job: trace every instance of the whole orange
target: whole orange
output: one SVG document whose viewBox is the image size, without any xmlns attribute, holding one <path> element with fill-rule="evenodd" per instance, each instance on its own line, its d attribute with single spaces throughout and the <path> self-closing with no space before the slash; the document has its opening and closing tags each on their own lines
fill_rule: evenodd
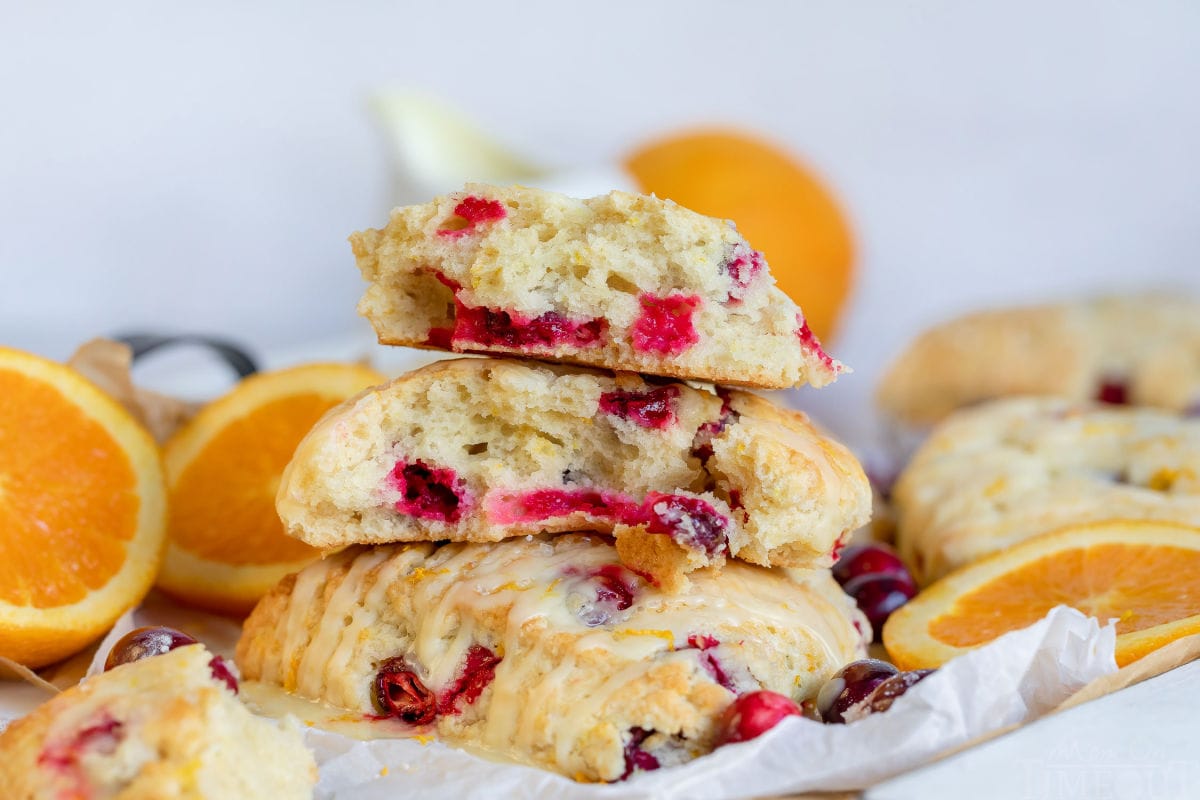
<svg viewBox="0 0 1200 800">
<path fill-rule="evenodd" d="M 641 189 L 707 215 L 732 219 L 752 246 L 763 252 L 780 287 L 801 306 L 812 330 L 824 340 L 832 335 L 852 285 L 854 253 L 850 228 L 831 192 L 806 166 L 778 146 L 738 131 L 713 129 L 671 135 L 637 149 L 625 162 Z"/>
</svg>

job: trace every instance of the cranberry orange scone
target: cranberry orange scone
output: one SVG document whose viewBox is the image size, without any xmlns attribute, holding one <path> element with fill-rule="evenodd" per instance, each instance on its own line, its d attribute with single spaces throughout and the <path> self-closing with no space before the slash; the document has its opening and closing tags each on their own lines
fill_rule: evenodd
<svg viewBox="0 0 1200 800">
<path fill-rule="evenodd" d="M 207 800 L 211 798 L 250 800 L 266 797 L 288 800 L 310 799 L 317 775 L 313 756 L 304 746 L 298 731 L 255 716 L 235 697 L 228 683 L 232 679 L 211 666 L 214 657 L 200 645 L 192 645 L 114 668 L 61 693 L 0 734 L 0 782 L 6 800 L 85 798 L 92 800 Z"/>
<path fill-rule="evenodd" d="M 1009 398 L 959 412 L 937 427 L 898 479 L 893 494 L 898 518 L 897 545 L 921 582 L 931 581 L 955 568 L 1021 541 L 1074 523 L 1110 519 L 1142 519 L 1200 524 L 1200 420 L 1153 409 L 1080 404 L 1057 398 Z"/>
<path fill-rule="evenodd" d="M 821 435 L 801 414 L 779 410 L 765 400 L 740 391 L 709 392 L 680 383 L 650 383 L 640 376 L 505 359 L 461 359 L 437 362 L 359 395 L 330 412 L 300 443 L 280 482 L 276 509 L 291 534 L 321 548 L 398 541 L 494 541 L 533 533 L 588 529 L 614 533 L 625 562 L 674 589 L 685 571 L 723 562 L 727 555 L 767 566 L 829 566 L 843 537 L 868 519 L 871 492 L 861 468 L 846 449 Z"/>
<path fill-rule="evenodd" d="M 1093 400 L 1115 404 L 1149 405 L 1176 411 L 1200 412 L 1200 297 L 1142 295 L 1129 297 L 1109 297 L 1071 303 L 977 312 L 945 323 L 924 333 L 895 361 L 879 385 L 877 399 L 881 408 L 899 422 L 918 427 L 935 423 L 955 409 L 992 398 L 1016 395 L 1053 395 L 1079 402 Z"/>
<path fill-rule="evenodd" d="M 862 655 L 869 626 L 825 571 L 794 573 L 732 563 L 718 576 L 707 570 L 694 576 L 686 594 L 665 594 L 622 566 L 607 537 L 574 533 L 516 539 L 494 544 L 402 544 L 347 549 L 288 578 L 265 597 L 247 620 L 236 656 L 244 677 L 372 717 L 395 717 L 422 732 L 433 729 L 449 742 L 471 746 L 585 780 L 617 780 L 634 772 L 679 763 L 713 749 L 723 713 L 738 697 L 764 689 L 799 700 L 809 699 L 838 668 Z"/>
<path fill-rule="evenodd" d="M 512 354 L 673 377 L 769 388 L 830 384 L 844 368 L 821 348 L 798 307 L 776 286 L 760 253 L 754 251 L 729 222 L 706 217 L 659 198 L 616 192 L 584 201 L 530 188 L 468 185 L 465 191 L 394 211 L 386 228 L 356 233 L 350 238 L 361 273 L 370 284 L 358 308 L 373 324 L 381 343 Z"/>
</svg>

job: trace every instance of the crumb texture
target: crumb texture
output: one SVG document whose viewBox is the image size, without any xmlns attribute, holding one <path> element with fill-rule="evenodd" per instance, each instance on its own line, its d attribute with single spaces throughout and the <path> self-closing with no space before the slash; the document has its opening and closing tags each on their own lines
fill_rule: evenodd
<svg viewBox="0 0 1200 800">
<path fill-rule="evenodd" d="M 291 534 L 321 548 L 399 541 L 494 541 L 528 534 L 586 529 L 615 534 L 629 565 L 667 586 L 682 586 L 681 573 L 736 558 L 767 566 L 829 566 L 839 541 L 869 518 L 871 492 L 860 466 L 846 449 L 824 436 L 802 414 L 780 410 L 761 398 L 736 390 L 705 391 L 681 383 L 649 382 L 641 376 L 503 359 L 461 359 L 439 362 L 361 394 L 329 413 L 300 444 L 278 487 L 277 510 Z"/>
<path fill-rule="evenodd" d="M 843 370 L 806 328 L 801 310 L 775 284 L 767 265 L 729 222 L 707 217 L 655 197 L 615 192 L 585 201 L 531 188 L 468 185 L 464 191 L 425 204 L 396 209 L 384 229 L 363 231 L 350 236 L 357 263 L 368 286 L 358 309 L 374 326 L 380 342 L 472 352 L 508 353 L 662 376 L 768 388 L 829 384 Z"/>
</svg>

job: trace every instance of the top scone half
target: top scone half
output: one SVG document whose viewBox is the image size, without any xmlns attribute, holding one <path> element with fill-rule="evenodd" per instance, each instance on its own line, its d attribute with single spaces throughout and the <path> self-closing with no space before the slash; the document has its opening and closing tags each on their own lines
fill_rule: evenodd
<svg viewBox="0 0 1200 800">
<path fill-rule="evenodd" d="M 687 571 L 723 564 L 727 555 L 766 566 L 830 566 L 841 541 L 869 517 L 870 491 L 861 467 L 847 450 L 815 429 L 802 414 L 780 410 L 758 396 L 735 390 L 706 391 L 675 382 L 652 383 L 633 373 L 608 374 L 574 367 L 505 359 L 463 359 L 437 362 L 368 391 L 332 410 L 300 443 L 280 482 L 276 508 L 290 534 L 321 548 L 400 541 L 491 541 L 544 532 L 591 530 L 614 535 L 621 561 L 667 590 L 685 587 Z"/>
<path fill-rule="evenodd" d="M 797 305 L 777 287 L 761 254 L 752 249 L 731 222 L 703 216 L 667 200 L 620 192 L 583 200 L 537 189 L 470 184 L 462 191 L 425 204 L 395 209 L 383 230 L 370 229 L 350 236 L 359 268 L 369 284 L 358 311 L 370 320 L 381 343 L 476 352 L 500 353 L 685 379 L 766 388 L 829 384 L 846 368 L 824 351 Z"/>
</svg>

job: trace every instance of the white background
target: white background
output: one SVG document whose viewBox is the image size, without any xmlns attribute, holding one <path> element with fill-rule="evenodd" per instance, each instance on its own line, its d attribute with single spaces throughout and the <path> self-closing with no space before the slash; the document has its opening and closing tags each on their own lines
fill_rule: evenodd
<svg viewBox="0 0 1200 800">
<path fill-rule="evenodd" d="M 352 310 L 362 287 L 344 237 L 354 229 L 382 223 L 394 197 L 386 149 L 367 111 L 367 97 L 382 88 L 420 89 L 455 105 L 510 145 L 556 166 L 611 163 L 647 137 L 693 123 L 724 122 L 762 131 L 801 154 L 833 184 L 854 220 L 861 274 L 851 315 L 831 349 L 858 370 L 842 382 L 862 397 L 883 363 L 921 325 L 973 306 L 1101 288 L 1200 284 L 1200 158 L 1200 2 L 591 2 L 485 3 L 461 0 L 452 3 L 6 3 L 0 28 L 0 342 L 61 358 L 91 334 L 143 328 L 223 332 L 266 352 L 367 328 Z"/>
</svg>

